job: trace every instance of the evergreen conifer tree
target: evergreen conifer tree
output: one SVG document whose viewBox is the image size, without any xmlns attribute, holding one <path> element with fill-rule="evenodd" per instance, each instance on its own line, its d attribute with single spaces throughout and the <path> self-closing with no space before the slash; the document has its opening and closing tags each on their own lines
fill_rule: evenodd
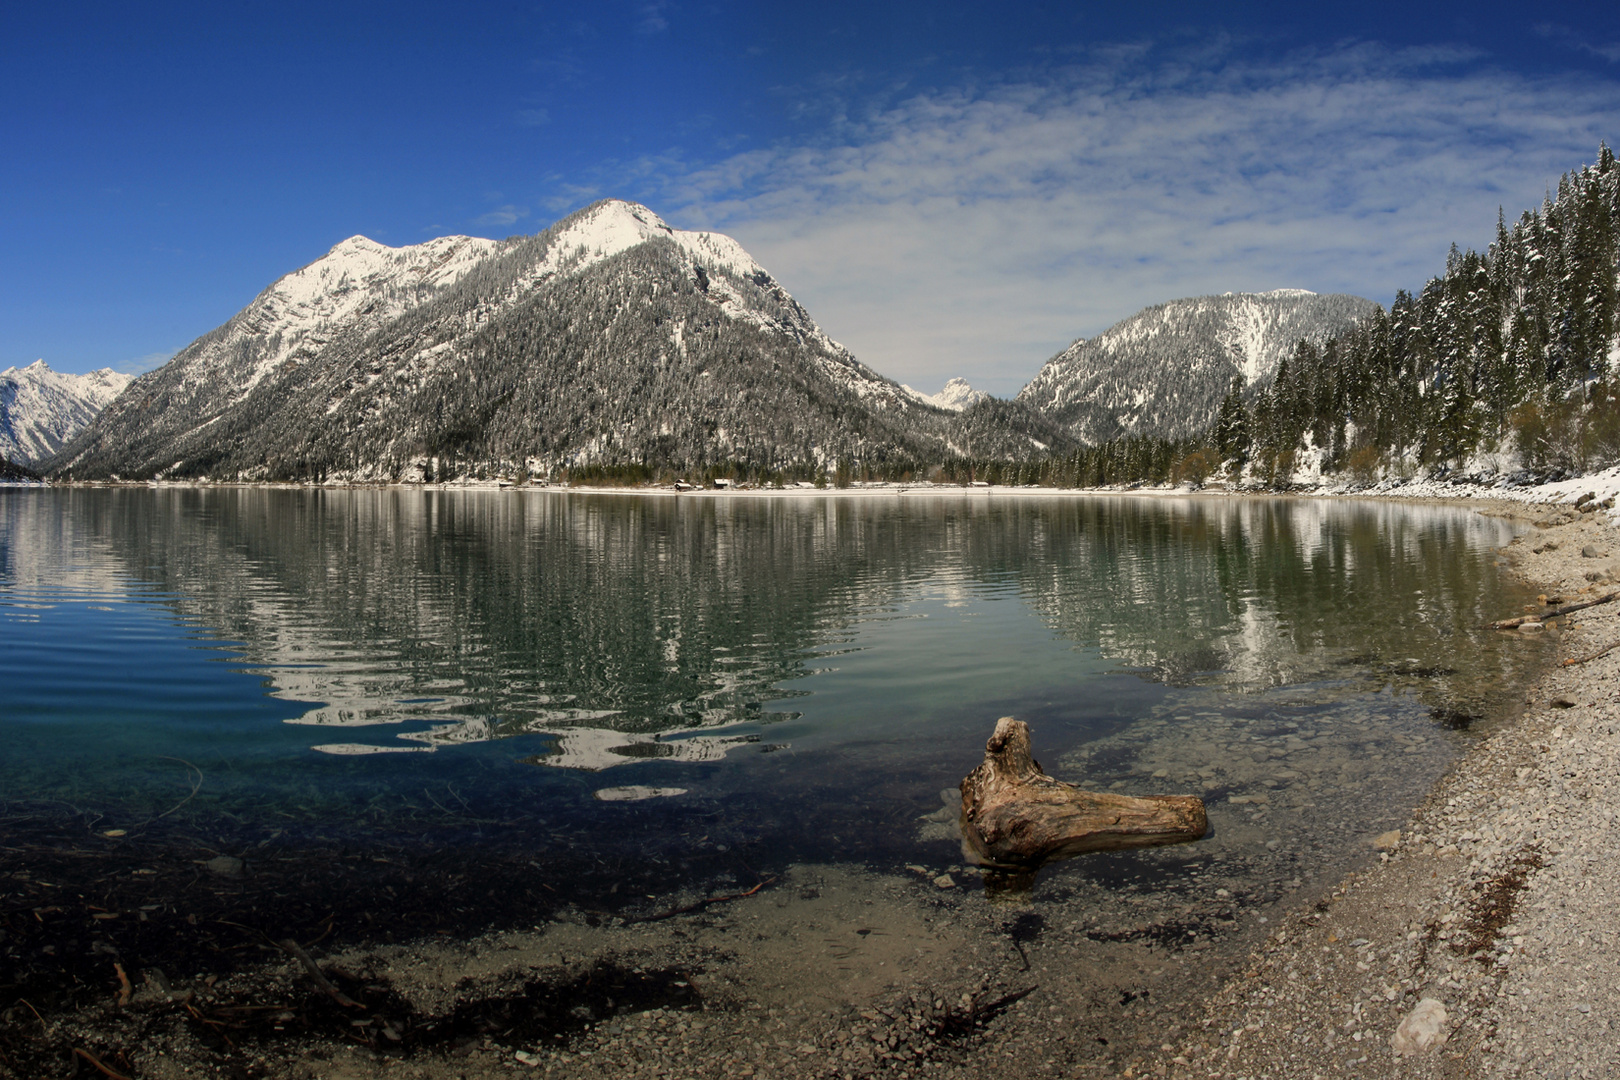
<svg viewBox="0 0 1620 1080">
<path fill-rule="evenodd" d="M 1240 463 L 1247 460 L 1250 441 L 1248 415 L 1242 396 L 1242 379 L 1234 376 L 1229 390 L 1221 402 L 1215 427 L 1215 442 L 1223 460 L 1238 459 Z"/>
</svg>

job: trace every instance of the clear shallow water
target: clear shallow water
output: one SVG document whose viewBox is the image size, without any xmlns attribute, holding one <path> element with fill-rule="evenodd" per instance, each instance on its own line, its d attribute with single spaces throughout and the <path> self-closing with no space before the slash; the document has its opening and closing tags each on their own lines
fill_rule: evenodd
<svg viewBox="0 0 1620 1080">
<path fill-rule="evenodd" d="M 1196 790 L 1217 801 L 1268 793 L 1226 827 L 1234 835 L 1329 805 L 1345 841 L 1404 809 L 1468 736 L 1457 725 L 1505 707 L 1539 661 L 1542 644 L 1479 629 L 1526 599 L 1493 565 L 1507 526 L 1444 508 L 1318 501 L 921 495 L 760 499 L 574 495 L 540 491 L 340 491 L 139 489 L 0 492 L 0 798 L 10 815 L 70 814 L 97 837 L 109 831 L 245 855 L 310 843 L 432 849 L 470 857 L 487 847 L 600 866 L 605 876 L 653 866 L 666 885 L 729 860 L 741 875 L 790 858 L 955 861 L 948 840 L 920 820 L 977 760 L 997 716 L 1014 714 L 1032 723 L 1039 757 L 1066 779 L 1133 790 Z M 603 802 L 592 794 L 635 784 L 684 792 L 643 802 Z M 1327 855 L 1327 840 L 1293 850 L 1288 875 Z"/>
</svg>

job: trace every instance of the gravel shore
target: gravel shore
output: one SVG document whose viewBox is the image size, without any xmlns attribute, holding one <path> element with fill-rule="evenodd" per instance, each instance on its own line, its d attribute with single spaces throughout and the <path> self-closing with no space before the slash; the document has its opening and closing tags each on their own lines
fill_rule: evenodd
<svg viewBox="0 0 1620 1080">
<path fill-rule="evenodd" d="M 1597 606 L 1545 624 L 1566 662 L 1536 685 L 1521 719 L 1496 731 L 1448 773 L 1372 870 L 1350 876 L 1321 903 L 1291 914 L 1205 1010 L 1198 1037 L 1143 1059 L 1127 1074 L 1216 1077 L 1609 1077 L 1620 1075 L 1620 911 L 1615 904 L 1616 812 L 1620 807 L 1620 650 L 1586 659 L 1620 639 L 1620 603 Z M 1514 543 L 1506 554 L 1525 578 L 1570 603 L 1610 593 L 1617 536 L 1602 514 L 1577 515 L 1566 507 L 1483 505 L 1483 511 L 1532 517 L 1541 524 Z M 1425 999 L 1443 1006 L 1442 1042 L 1398 1055 L 1391 1043 L 1400 1024 Z"/>
</svg>

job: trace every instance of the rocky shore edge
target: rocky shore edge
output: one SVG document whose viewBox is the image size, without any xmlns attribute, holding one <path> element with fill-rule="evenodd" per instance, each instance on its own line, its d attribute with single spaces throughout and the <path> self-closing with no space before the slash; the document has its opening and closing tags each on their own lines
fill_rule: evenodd
<svg viewBox="0 0 1620 1080">
<path fill-rule="evenodd" d="M 1205 1009 L 1199 1036 L 1140 1058 L 1123 1075 L 1214 1078 L 1421 1077 L 1609 1077 L 1620 1073 L 1620 906 L 1614 901 L 1614 867 L 1620 860 L 1620 651 L 1601 652 L 1620 640 L 1620 602 L 1591 608 L 1538 631 L 1557 635 L 1561 663 L 1533 686 L 1520 719 L 1500 726 L 1453 766 L 1369 871 L 1351 875 L 1321 901 L 1284 919 Z M 1570 507 L 1481 502 L 1477 511 L 1537 521 L 1504 552 L 1516 572 L 1551 597 L 1585 599 L 1607 592 L 1619 539 L 1603 514 L 1573 515 Z"/>
</svg>

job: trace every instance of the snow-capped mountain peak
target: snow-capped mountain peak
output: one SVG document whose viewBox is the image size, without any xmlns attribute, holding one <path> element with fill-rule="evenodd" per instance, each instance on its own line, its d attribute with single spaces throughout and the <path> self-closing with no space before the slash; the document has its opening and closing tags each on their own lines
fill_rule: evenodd
<svg viewBox="0 0 1620 1080">
<path fill-rule="evenodd" d="M 943 389 L 937 394 L 929 395 L 908 386 L 902 388 L 922 402 L 950 412 L 961 412 L 980 401 L 988 398 L 990 394 L 974 389 L 964 378 L 956 377 L 947 381 Z"/>
<path fill-rule="evenodd" d="M 681 251 L 694 270 L 703 269 L 702 282 L 714 271 L 722 271 L 764 286 L 775 286 L 769 274 L 732 238 L 723 234 L 674 229 L 647 206 L 610 198 L 589 206 L 549 229 L 550 244 L 546 252 L 516 289 L 517 293 L 535 287 L 555 276 L 580 274 L 599 263 L 649 241 L 667 238 Z"/>
<path fill-rule="evenodd" d="M 716 233 L 675 230 L 648 207 L 622 200 L 610 199 L 594 204 L 561 225 L 556 233 L 548 269 L 555 270 L 567 265 L 570 269 L 579 270 L 642 243 L 664 236 L 675 242 L 696 264 L 746 277 L 764 273 L 763 268 L 731 237 Z"/>
<path fill-rule="evenodd" d="M 204 365 L 195 374 L 236 388 L 237 397 L 245 396 L 264 378 L 298 356 L 324 345 L 330 334 L 340 327 L 351 332 L 377 328 L 439 293 L 500 248 L 500 241 L 464 236 L 445 236 L 421 244 L 392 248 L 356 234 L 332 247 L 325 256 L 276 280 L 232 321 L 244 335 L 264 344 L 248 359 L 239 353 L 230 353 L 228 364 Z"/>
<path fill-rule="evenodd" d="M 528 274 L 513 285 L 512 300 L 556 277 L 583 274 L 597 264 L 640 245 L 664 239 L 675 244 L 702 290 L 729 317 L 820 346 L 828 355 L 827 373 L 861 395 L 891 396 L 892 386 L 878 387 L 867 370 L 859 366 L 844 347 L 826 335 L 782 287 L 735 239 L 720 233 L 674 229 L 648 207 L 624 200 L 606 199 L 587 207 L 558 223 L 540 236 L 549 238 L 549 248 Z M 770 294 L 780 309 L 772 315 L 744 297 L 737 282 L 745 282 Z"/>
<path fill-rule="evenodd" d="M 133 378 L 108 368 L 81 375 L 54 372 L 41 358 L 23 368 L 12 367 L 0 372 L 0 457 L 17 464 L 32 465 L 54 454 L 67 440 L 84 428 Z"/>
<path fill-rule="evenodd" d="M 264 295 L 294 306 L 330 298 L 331 313 L 341 318 L 361 302 L 360 291 L 383 283 L 439 287 L 449 284 L 500 247 L 497 241 L 465 236 L 449 236 L 395 249 L 356 234 L 333 247 L 326 256 L 276 281 Z"/>
<path fill-rule="evenodd" d="M 319 356 L 338 336 L 360 340 L 442 294 L 472 270 L 520 250 L 535 250 L 526 272 L 512 278 L 505 302 L 518 302 L 551 280 L 577 276 L 608 259 L 661 237 L 674 242 L 698 279 L 728 316 L 812 339 L 840 359 L 831 365 L 839 368 L 846 351 L 826 337 L 737 241 L 723 234 L 675 230 L 647 207 L 621 200 L 604 200 L 572 215 L 538 237 L 500 241 L 460 235 L 442 237 L 416 245 L 390 247 L 358 234 L 342 241 L 317 260 L 276 280 L 225 326 L 187 350 L 183 384 L 199 395 L 224 389 L 232 402 L 244 400 L 266 379 Z M 791 327 L 756 310 L 721 275 L 730 275 L 775 293 L 790 316 Z M 435 361 L 426 355 L 421 361 L 423 374 Z"/>
</svg>

